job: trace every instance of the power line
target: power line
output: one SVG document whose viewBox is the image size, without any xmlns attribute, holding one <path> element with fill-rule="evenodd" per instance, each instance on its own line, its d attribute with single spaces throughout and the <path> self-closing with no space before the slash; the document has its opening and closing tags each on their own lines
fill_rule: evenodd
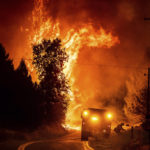
<svg viewBox="0 0 150 150">
<path fill-rule="evenodd" d="M 131 66 L 123 65 L 119 65 L 105 64 L 85 64 L 75 63 L 77 64 L 87 66 L 92 66 L 105 67 L 119 68 L 124 68 L 137 69 L 146 69 L 149 67 L 145 66 Z"/>
<path fill-rule="evenodd" d="M 131 66 L 127 65 L 119 65 L 105 64 L 95 64 L 97 63 L 93 64 L 89 64 L 79 63 L 74 63 L 77 65 L 88 66 L 97 67 L 101 67 L 105 68 L 103 67 L 112 68 L 118 68 L 133 69 L 147 69 L 148 67 L 149 66 L 145 66 L 139 65 L 140 66 L 135 66 L 129 65 Z M 24 60 L 31 61 L 34 59 L 28 58 L 22 58 Z M 21 59 L 21 58 L 17 58 L 13 61 L 20 61 Z"/>
</svg>

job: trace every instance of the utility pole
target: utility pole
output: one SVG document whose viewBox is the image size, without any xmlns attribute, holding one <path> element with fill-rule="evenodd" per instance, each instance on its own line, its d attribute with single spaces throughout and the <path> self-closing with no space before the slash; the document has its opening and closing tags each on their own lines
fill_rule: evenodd
<svg viewBox="0 0 150 150">
<path fill-rule="evenodd" d="M 149 123 L 150 123 L 150 111 L 149 113 L 150 107 L 149 109 L 150 105 L 150 101 L 149 103 L 150 99 L 150 84 L 149 86 L 150 80 L 150 68 L 148 68 L 148 75 L 147 73 L 148 80 L 148 84 L 147 95 L 147 99 L 146 106 L 147 104 L 146 115 L 146 122 Z M 145 16 L 144 21 L 150 21 L 150 17 L 146 17 Z M 150 126 L 149 129 L 150 131 Z M 148 126 L 149 126 L 149 125 L 148 124 Z"/>
<path fill-rule="evenodd" d="M 150 88 L 149 84 L 150 80 L 150 68 L 148 68 L 148 76 L 147 74 L 148 78 L 148 83 L 147 96 L 147 104 L 146 102 L 147 107 L 146 114 L 146 120 L 149 120 L 150 118 L 150 113 L 149 111 L 150 107 L 149 109 L 150 105 L 150 101 L 149 103 L 150 97 L 150 92 L 149 94 Z"/>
<path fill-rule="evenodd" d="M 149 113 L 150 107 L 149 109 L 150 105 L 150 100 L 149 102 L 150 98 L 150 88 L 149 84 L 150 80 L 150 68 L 148 68 L 148 76 L 147 74 L 148 80 L 148 85 L 147 94 L 147 98 L 146 107 L 147 105 L 146 112 L 146 119 L 144 125 L 145 123 L 144 128 L 148 133 L 148 137 L 149 139 L 148 140 L 150 145 L 150 111 Z M 144 21 L 150 21 L 150 17 L 146 18 L 144 18 Z M 150 150 L 150 146 L 149 144 L 149 148 Z"/>
<path fill-rule="evenodd" d="M 145 121 L 143 123 L 143 128 L 148 134 L 148 144 L 150 144 L 150 111 L 149 112 L 150 108 L 150 84 L 149 86 L 150 82 L 150 68 L 148 68 L 148 74 L 143 74 L 146 75 L 147 75 L 148 78 L 147 79 L 148 84 L 147 85 L 147 93 L 146 106 L 146 110 Z M 149 150 L 150 150 L 150 145 L 149 146 Z"/>
<path fill-rule="evenodd" d="M 147 108 L 146 113 L 146 121 L 144 126 L 146 126 L 144 128 L 147 132 L 148 134 L 148 139 L 149 137 L 148 141 L 150 145 L 150 110 L 149 112 L 150 108 L 149 109 L 150 105 L 150 100 L 149 102 L 150 98 L 150 88 L 149 84 L 150 80 L 150 68 L 148 68 L 148 76 L 147 74 L 148 79 L 148 83 L 147 96 L 147 100 L 146 104 Z M 149 148 L 150 150 L 150 146 L 149 144 Z"/>
<path fill-rule="evenodd" d="M 147 93 L 146 106 L 146 113 L 145 117 L 144 128 L 145 130 L 149 130 L 150 132 L 150 125 L 149 127 L 150 123 L 150 84 L 149 86 L 150 82 L 150 68 L 148 68 L 148 73 L 143 75 L 147 75 L 147 83 L 148 81 L 147 88 Z"/>
</svg>

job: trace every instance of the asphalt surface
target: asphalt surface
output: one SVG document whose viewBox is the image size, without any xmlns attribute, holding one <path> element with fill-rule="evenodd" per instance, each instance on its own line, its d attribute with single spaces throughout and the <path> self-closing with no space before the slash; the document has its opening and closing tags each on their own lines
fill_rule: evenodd
<svg viewBox="0 0 150 150">
<path fill-rule="evenodd" d="M 141 149 L 142 150 L 150 150 L 149 147 L 149 146 L 146 141 L 147 139 L 146 133 L 141 133 L 140 135 L 138 131 L 137 134 L 135 130 L 134 137 L 135 138 L 131 138 L 131 134 L 129 130 L 118 135 L 117 134 L 112 132 L 111 136 L 108 138 L 99 138 L 97 139 L 93 138 L 89 138 L 89 142 L 84 142 L 80 140 L 80 132 L 76 132 L 68 133 L 67 135 L 59 137 L 52 137 L 49 139 L 44 139 L 29 141 L 24 140 L 20 138 L 21 139 L 11 139 L 0 143 L 0 150 L 120 150 L 127 149 L 129 150 L 138 149 L 139 145 Z"/>
<path fill-rule="evenodd" d="M 89 146 L 89 143 L 85 141 L 86 142 L 82 142 L 80 139 L 80 134 L 79 132 L 75 132 L 70 134 L 69 134 L 65 136 L 58 138 L 44 140 L 40 140 L 30 141 L 26 143 L 20 145 L 17 149 L 18 150 L 94 150 L 93 148 Z"/>
</svg>

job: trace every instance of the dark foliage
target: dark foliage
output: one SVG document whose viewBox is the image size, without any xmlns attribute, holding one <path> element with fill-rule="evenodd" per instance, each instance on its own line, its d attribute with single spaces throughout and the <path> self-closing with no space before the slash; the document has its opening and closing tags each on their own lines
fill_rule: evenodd
<svg viewBox="0 0 150 150">
<path fill-rule="evenodd" d="M 147 111 L 146 107 L 147 109 L 147 105 L 146 103 L 147 101 L 148 91 L 147 87 L 144 87 L 144 88 L 140 90 L 138 95 L 134 93 L 131 95 L 132 100 L 130 106 L 129 108 L 128 106 L 128 111 L 133 114 L 136 115 L 140 115 L 142 120 L 140 121 L 144 122 L 146 115 Z"/>
<path fill-rule="evenodd" d="M 39 92 L 37 88 L 31 81 L 31 77 L 28 73 L 24 60 L 21 61 L 19 66 L 17 70 L 14 70 L 12 62 L 13 61 L 9 59 L 9 55 L 6 52 L 2 45 L 0 45 L 0 127 L 3 128 L 19 130 L 24 129 L 30 130 L 34 129 L 39 126 L 42 122 L 42 118 L 44 113 L 44 109 L 42 107 L 42 97 Z"/>
<path fill-rule="evenodd" d="M 28 71 L 24 60 L 21 60 L 20 64 L 15 71 L 12 62 L 9 58 L 9 56 L 6 52 L 3 46 L 0 43 L 0 128 L 4 128 L 16 130 L 33 130 L 43 124 L 61 124 L 63 121 L 65 116 L 65 112 L 67 105 L 67 94 L 68 88 L 67 83 L 65 77 L 63 73 L 63 66 L 65 61 L 67 61 L 67 54 L 65 53 L 65 49 L 61 49 L 61 41 L 57 39 L 53 41 L 48 40 L 48 41 L 44 40 L 41 44 L 33 46 L 33 63 L 36 69 L 39 76 L 40 84 L 33 84 L 31 77 L 28 73 Z"/>
<path fill-rule="evenodd" d="M 56 39 L 52 41 L 48 40 L 45 40 L 40 44 L 33 46 L 33 64 L 35 67 L 39 76 L 40 83 L 39 85 L 40 89 L 44 95 L 45 109 L 46 116 L 50 116 L 46 120 L 50 122 L 55 122 L 62 123 L 63 120 L 65 116 L 65 111 L 67 107 L 67 98 L 68 84 L 65 78 L 65 76 L 63 72 L 64 63 L 67 61 L 68 57 L 64 49 L 61 48 L 61 41 L 58 39 Z"/>
<path fill-rule="evenodd" d="M 147 112 L 146 107 L 147 109 L 146 104 L 148 94 L 148 90 L 147 87 L 144 88 L 140 90 L 140 95 L 138 96 L 136 96 L 136 100 L 138 100 L 136 102 L 137 106 L 133 109 L 135 109 L 134 113 L 137 114 L 141 114 L 143 117 L 143 119 L 146 115 L 146 110 Z"/>
</svg>

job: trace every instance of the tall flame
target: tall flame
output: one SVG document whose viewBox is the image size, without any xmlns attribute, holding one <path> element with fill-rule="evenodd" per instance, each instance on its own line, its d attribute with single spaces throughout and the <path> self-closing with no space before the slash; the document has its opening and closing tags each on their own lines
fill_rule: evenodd
<svg viewBox="0 0 150 150">
<path fill-rule="evenodd" d="M 60 38 L 62 41 L 62 45 L 66 50 L 67 53 L 69 57 L 69 61 L 64 64 L 64 69 L 63 71 L 66 77 L 69 81 L 70 86 L 71 88 L 69 92 L 70 102 L 67 113 L 66 114 L 66 126 L 70 128 L 80 129 L 78 128 L 80 127 L 74 127 L 73 128 L 74 124 L 72 120 L 74 111 L 76 111 L 77 108 L 82 107 L 82 104 L 77 103 L 75 97 L 75 90 L 77 90 L 75 86 L 74 87 L 75 77 L 73 71 L 74 67 L 77 62 L 78 54 L 79 56 L 79 51 L 83 46 L 92 47 L 100 47 L 98 48 L 105 47 L 109 48 L 111 47 L 117 43 L 119 43 L 118 37 L 114 36 L 110 33 L 106 33 L 104 29 L 100 26 L 99 30 L 95 30 L 93 26 L 90 24 L 85 24 L 79 25 L 81 26 L 76 29 L 72 28 L 68 29 L 67 33 L 63 32 L 63 30 L 60 30 L 60 24 L 59 20 L 55 21 L 51 20 L 53 19 L 47 15 L 46 10 L 44 6 L 44 0 L 35 0 L 35 5 L 34 9 L 32 13 L 33 21 L 33 25 L 32 34 L 31 34 L 29 39 L 31 44 L 35 44 L 39 43 L 45 38 L 51 39 Z M 61 27 L 64 28 L 66 27 Z"/>
</svg>

